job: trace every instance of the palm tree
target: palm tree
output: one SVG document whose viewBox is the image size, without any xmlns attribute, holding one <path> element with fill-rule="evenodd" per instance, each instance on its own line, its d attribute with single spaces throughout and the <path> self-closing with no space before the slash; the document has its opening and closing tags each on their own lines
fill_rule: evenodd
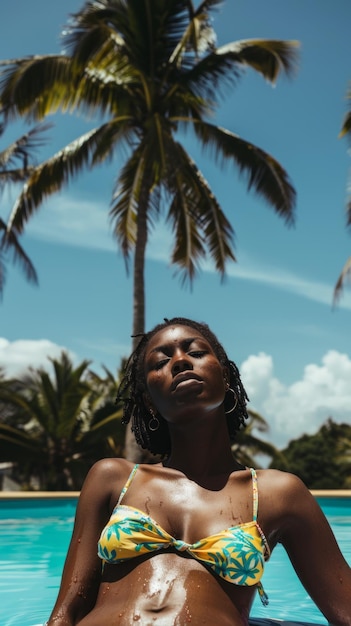
<svg viewBox="0 0 351 626">
<path fill-rule="evenodd" d="M 121 423 L 121 409 L 115 405 L 111 398 L 115 395 L 116 380 L 112 386 L 110 372 L 105 379 L 87 370 L 89 362 L 85 360 L 75 368 L 67 354 L 63 352 L 60 359 L 51 359 L 54 373 L 53 380 L 44 369 L 32 370 L 19 380 L 7 380 L 2 378 L 0 382 L 0 404 L 5 407 L 5 418 L 0 425 L 0 456 L 3 461 L 14 463 L 15 475 L 28 487 L 36 484 L 42 489 L 79 489 L 90 466 L 101 457 L 121 455 L 123 451 L 125 429 Z"/>
<path fill-rule="evenodd" d="M 235 85 L 243 69 L 250 66 L 273 84 L 281 71 L 291 75 L 296 65 L 296 43 L 276 40 L 242 40 L 217 48 L 210 14 L 220 4 L 220 0 L 203 0 L 196 9 L 191 0 L 90 0 L 73 17 L 62 35 L 66 53 L 22 58 L 2 62 L 1 99 L 8 120 L 23 116 L 30 120 L 40 120 L 58 111 L 104 115 L 102 123 L 67 146 L 33 170 L 13 209 L 8 226 L 9 231 L 22 232 L 27 221 L 46 197 L 60 189 L 85 167 L 90 168 L 113 157 L 116 151 L 126 147 L 128 156 L 117 177 L 110 212 L 116 238 L 128 266 L 130 255 L 134 251 L 133 286 L 134 291 L 133 336 L 144 332 L 144 262 L 149 230 L 167 205 L 167 220 L 172 226 L 175 242 L 170 261 L 180 269 L 182 279 L 192 280 L 207 249 L 219 274 L 224 275 L 227 259 L 235 259 L 233 248 L 233 229 L 204 177 L 180 141 L 180 133 L 191 129 L 202 146 L 212 152 L 218 161 L 230 161 L 248 177 L 248 187 L 259 193 L 288 224 L 293 221 L 295 192 L 284 169 L 273 157 L 251 143 L 209 121 L 218 106 L 221 86 Z"/>
<path fill-rule="evenodd" d="M 347 280 L 351 281 L 351 257 L 349 257 L 346 262 L 341 272 L 334 289 L 333 304 L 335 305 L 338 301 L 342 293 L 345 284 Z M 351 89 L 350 89 L 347 96 L 350 110 L 346 113 L 339 136 L 340 137 L 348 136 L 351 140 Z M 349 194 L 346 209 L 346 215 L 347 227 L 351 227 L 351 178 L 350 178 L 348 190 Z"/>
<path fill-rule="evenodd" d="M 244 429 L 238 431 L 235 442 L 232 445 L 232 451 L 235 457 L 239 462 L 248 467 L 257 467 L 258 464 L 255 458 L 256 455 L 274 458 L 280 458 L 281 454 L 275 446 L 267 441 L 261 439 L 253 432 L 257 430 L 261 433 L 268 433 L 269 427 L 265 419 L 257 412 L 251 409 L 248 409 L 249 420 L 246 424 Z"/>
<path fill-rule="evenodd" d="M 30 175 L 33 170 L 32 160 L 33 152 L 42 142 L 41 135 L 49 126 L 41 124 L 35 127 L 17 139 L 4 149 L 0 151 L 0 195 L 8 183 L 23 183 Z M 20 244 L 18 238 L 15 227 L 7 234 L 7 226 L 4 220 L 0 216 L 0 297 L 3 293 L 6 275 L 6 271 L 5 262 L 9 253 L 11 253 L 13 262 L 19 264 L 29 282 L 37 283 L 37 274 L 31 261 Z M 3 135 L 5 127 L 4 123 L 0 123 L 0 137 Z"/>
</svg>

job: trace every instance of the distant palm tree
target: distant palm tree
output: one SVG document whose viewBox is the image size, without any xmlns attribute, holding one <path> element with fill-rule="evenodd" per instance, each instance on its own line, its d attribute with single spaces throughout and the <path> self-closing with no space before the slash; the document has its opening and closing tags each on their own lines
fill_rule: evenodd
<svg viewBox="0 0 351 626">
<path fill-rule="evenodd" d="M 86 474 L 91 465 L 100 458 L 123 454 L 125 429 L 121 424 L 122 411 L 113 402 L 114 393 L 108 373 L 106 381 L 87 370 L 89 362 L 85 360 L 75 369 L 69 357 L 64 351 L 59 359 L 51 359 L 54 372 L 53 380 L 44 369 L 32 370 L 19 380 L 0 379 L 0 403 L 6 409 L 4 422 L 0 424 L 0 458 L 15 465 L 15 475 L 29 488 L 35 484 L 41 489 L 55 490 L 80 489 Z"/>
<path fill-rule="evenodd" d="M 42 142 L 42 134 L 50 125 L 38 125 L 17 139 L 4 149 L 0 151 L 0 196 L 7 184 L 23 183 L 29 177 L 33 170 L 33 152 Z M 32 263 L 19 242 L 15 227 L 7 234 L 7 226 L 4 220 L 0 216 L 0 297 L 3 293 L 6 275 L 6 261 L 9 254 L 11 254 L 13 262 L 19 264 L 29 282 L 37 283 L 37 275 Z M 4 132 L 4 124 L 0 124 L 0 138 Z"/>
<path fill-rule="evenodd" d="M 117 176 L 110 213 L 114 226 L 114 232 L 128 266 L 130 255 L 134 251 L 134 288 L 133 335 L 144 332 L 145 305 L 144 282 L 144 260 L 149 231 L 166 205 L 175 241 L 170 261 L 181 269 L 182 278 L 192 279 L 207 249 L 219 273 L 224 275 L 227 259 L 235 259 L 233 249 L 233 229 L 204 177 L 179 140 L 179 133 L 191 128 L 203 148 L 210 149 L 219 162 L 230 161 L 248 176 L 248 186 L 264 197 L 277 213 L 288 222 L 293 222 L 295 192 L 283 168 L 273 157 L 251 143 L 209 121 L 218 106 L 222 86 L 235 85 L 243 69 L 250 66 L 274 84 L 280 71 L 290 74 L 296 66 L 296 43 L 276 40 L 242 40 L 216 48 L 210 12 L 220 4 L 220 0 L 202 0 L 196 9 L 190 0 L 90 0 L 73 16 L 63 35 L 65 54 L 34 56 L 2 62 L 1 100 L 8 119 L 25 116 L 29 119 L 41 119 L 58 111 L 102 115 L 104 120 L 99 126 L 75 140 L 33 171 L 15 205 L 9 223 L 9 229 L 22 232 L 25 224 L 46 197 L 58 190 L 85 167 L 91 167 L 113 158 L 117 150 L 127 147 L 127 159 Z"/>
<path fill-rule="evenodd" d="M 237 433 L 236 439 L 232 446 L 232 451 L 235 457 L 239 462 L 248 467 L 259 467 L 260 461 L 255 457 L 259 456 L 274 458 L 280 458 L 281 454 L 273 444 L 259 438 L 254 432 L 255 430 L 264 433 L 268 432 L 269 427 L 262 415 L 252 409 L 248 409 L 249 419 L 245 427 Z"/>
<path fill-rule="evenodd" d="M 349 257 L 346 262 L 341 272 L 334 289 L 334 295 L 333 300 L 335 305 L 338 301 L 341 295 L 346 282 L 351 280 L 351 257 Z M 351 140 L 351 88 L 347 95 L 349 107 L 349 111 L 346 113 L 339 136 L 340 137 L 348 136 Z M 348 187 L 348 197 L 346 209 L 346 217 L 347 227 L 351 227 L 351 177 L 350 175 Z"/>
</svg>

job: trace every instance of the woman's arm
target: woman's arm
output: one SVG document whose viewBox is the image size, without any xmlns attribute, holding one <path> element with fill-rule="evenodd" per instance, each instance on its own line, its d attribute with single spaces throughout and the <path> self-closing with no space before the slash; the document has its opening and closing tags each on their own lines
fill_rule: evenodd
<svg viewBox="0 0 351 626">
<path fill-rule="evenodd" d="M 332 626 L 351 626 L 351 569 L 341 553 L 329 524 L 313 496 L 299 479 L 295 476 L 287 475 L 287 484 L 284 491 L 285 513 L 280 532 L 280 541 L 284 546 L 301 581 L 315 603 Z"/>
<path fill-rule="evenodd" d="M 54 608 L 48 621 L 48 626 L 73 626 L 81 619 L 91 611 L 95 604 L 100 582 L 102 561 L 97 555 L 97 545 L 102 529 L 110 516 L 111 485 L 116 485 L 116 460 L 106 459 L 95 464 L 88 474 L 83 486 L 78 503 L 74 527 L 72 536 L 65 563 L 59 592 Z"/>
</svg>

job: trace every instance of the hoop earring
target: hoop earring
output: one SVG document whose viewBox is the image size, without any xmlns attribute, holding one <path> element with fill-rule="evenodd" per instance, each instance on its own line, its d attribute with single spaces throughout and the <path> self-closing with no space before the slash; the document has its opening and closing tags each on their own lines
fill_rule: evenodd
<svg viewBox="0 0 351 626">
<path fill-rule="evenodd" d="M 236 408 L 238 403 L 238 399 L 236 394 L 234 390 L 233 389 L 229 387 L 226 393 L 231 392 L 233 395 L 234 399 L 234 403 L 232 407 L 228 410 L 225 411 L 226 416 L 227 415 L 233 413 Z"/>
<path fill-rule="evenodd" d="M 158 430 L 160 423 L 158 419 L 152 409 L 149 409 L 149 411 L 152 417 L 151 418 L 148 424 L 148 427 L 151 432 L 154 432 Z"/>
</svg>

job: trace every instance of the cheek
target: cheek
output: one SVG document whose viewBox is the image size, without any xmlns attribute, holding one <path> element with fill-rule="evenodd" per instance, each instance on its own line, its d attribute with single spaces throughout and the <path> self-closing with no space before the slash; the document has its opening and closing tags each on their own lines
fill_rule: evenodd
<svg viewBox="0 0 351 626">
<path fill-rule="evenodd" d="M 208 377 L 209 380 L 213 382 L 213 383 L 216 387 L 221 389 L 225 389 L 225 385 L 224 374 L 222 368 L 220 367 L 219 366 L 217 362 L 215 362 L 209 366 L 207 371 Z"/>
<path fill-rule="evenodd" d="M 157 402 L 158 399 L 162 396 L 163 392 L 163 380 L 161 372 L 157 371 L 148 374 L 146 380 L 146 385 L 147 391 L 149 395 L 152 400 Z"/>
<path fill-rule="evenodd" d="M 216 366 L 214 365 L 210 373 L 209 378 L 211 382 L 209 389 L 210 394 L 214 396 L 218 401 L 223 402 L 225 396 L 226 390 L 225 382 L 223 373 L 221 369 L 218 369 L 218 365 Z"/>
</svg>

